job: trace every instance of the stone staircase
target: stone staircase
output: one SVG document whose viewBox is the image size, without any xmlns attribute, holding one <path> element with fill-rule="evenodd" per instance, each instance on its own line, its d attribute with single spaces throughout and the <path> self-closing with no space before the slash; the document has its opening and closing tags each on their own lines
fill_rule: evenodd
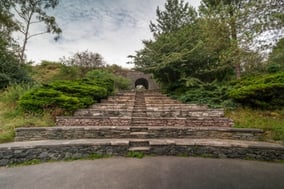
<svg viewBox="0 0 284 189">
<path fill-rule="evenodd" d="M 208 156 L 212 157 L 231 158 L 250 158 L 262 160 L 284 160 L 284 146 L 280 144 L 267 142 L 264 141 L 264 131 L 257 129 L 242 129 L 232 128 L 233 121 L 225 117 L 223 109 L 211 109 L 206 106 L 202 106 L 193 104 L 183 104 L 164 95 L 156 91 L 145 91 L 143 92 L 125 92 L 109 97 L 100 103 L 93 105 L 87 109 L 81 109 L 76 111 L 73 116 L 61 116 L 56 118 L 56 127 L 17 128 L 15 142 L 12 143 L 0 144 L 0 165 L 5 165 L 11 163 L 18 163 L 34 159 L 39 159 L 43 161 L 49 160 L 86 157 L 93 154 L 125 155 L 131 152 L 141 152 L 145 154 L 164 155 Z"/>
</svg>

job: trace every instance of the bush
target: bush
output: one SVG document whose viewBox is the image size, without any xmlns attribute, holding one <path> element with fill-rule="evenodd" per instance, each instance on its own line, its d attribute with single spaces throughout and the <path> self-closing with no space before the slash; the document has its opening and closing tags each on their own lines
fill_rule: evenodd
<svg viewBox="0 0 284 189">
<path fill-rule="evenodd" d="M 52 110 L 60 108 L 66 111 L 71 112 L 77 109 L 86 107 L 96 102 L 103 98 L 107 97 L 108 93 L 107 89 L 103 87 L 94 84 L 97 83 L 86 79 L 82 80 L 66 81 L 68 80 L 55 81 L 49 84 L 46 84 L 38 88 L 33 89 L 22 96 L 19 103 L 24 110 L 28 112 L 35 112 L 40 113 L 48 109 Z"/>
<path fill-rule="evenodd" d="M 235 81 L 233 84 L 233 88 L 229 91 L 229 96 L 238 102 L 246 106 L 261 108 L 279 108 L 283 107 L 284 103 L 284 72 L 279 73 L 263 75 L 244 78 L 239 81 Z"/>
<path fill-rule="evenodd" d="M 25 67 L 19 64 L 17 60 L 12 53 L 8 52 L 1 51 L 1 48 L 0 51 L 0 89 L 2 89 L 6 87 L 10 84 L 19 83 L 23 83 L 30 82 L 32 81 L 25 69 Z"/>
<path fill-rule="evenodd" d="M 2 89 L 8 86 L 11 80 L 11 79 L 7 74 L 1 73 L 0 74 L 0 89 Z"/>
<path fill-rule="evenodd" d="M 99 70 L 95 70 L 91 71 L 86 74 L 86 78 L 95 82 L 96 84 L 101 86 L 101 85 L 106 87 L 108 90 L 109 91 L 113 92 L 115 89 L 122 90 L 128 89 L 128 88 L 130 84 L 130 80 L 129 80 L 126 78 L 121 76 L 117 76 L 107 71 Z"/>
<path fill-rule="evenodd" d="M 209 83 L 205 83 L 195 78 L 191 78 L 186 82 L 186 86 L 176 89 L 174 93 L 173 92 L 173 97 L 185 103 L 204 104 L 208 105 L 208 106 L 213 108 L 228 107 L 234 107 L 235 105 L 229 98 L 227 93 L 228 89 L 228 85 L 222 85 L 216 82 Z"/>
<path fill-rule="evenodd" d="M 81 103 L 79 99 L 75 97 L 70 97 L 65 95 L 61 92 L 56 90 L 43 87 L 41 87 L 33 90 L 25 94 L 20 100 L 20 105 L 25 111 L 29 112 L 33 112 L 42 113 L 44 110 L 49 109 L 61 108 L 66 110 L 68 111 L 72 111 L 77 109 L 83 107 L 83 103 Z"/>
</svg>

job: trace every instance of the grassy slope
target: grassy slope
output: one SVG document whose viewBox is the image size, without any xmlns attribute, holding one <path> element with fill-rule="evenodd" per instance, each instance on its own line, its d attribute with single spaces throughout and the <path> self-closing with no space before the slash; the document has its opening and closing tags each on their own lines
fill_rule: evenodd
<svg viewBox="0 0 284 189">
<path fill-rule="evenodd" d="M 226 112 L 226 116 L 229 117 L 234 120 L 235 124 L 235 127 L 240 128 L 258 128 L 263 129 L 266 131 L 267 135 L 267 139 L 280 140 L 284 141 L 284 109 L 280 110 L 269 111 L 267 110 L 256 110 L 245 108 L 241 108 L 234 110 L 230 110 Z"/>
<path fill-rule="evenodd" d="M 0 103 L 0 143 L 6 142 L 13 141 L 14 135 L 14 129 L 17 127 L 21 127 L 42 126 L 52 126 L 55 124 L 53 119 L 52 119 L 51 115 L 47 114 L 48 113 L 41 115 L 29 115 L 22 112 L 21 110 L 17 109 L 15 105 L 7 103 L 1 102 Z"/>
<path fill-rule="evenodd" d="M 55 125 L 55 121 L 49 113 L 46 113 L 42 115 L 33 115 L 24 113 L 23 111 L 17 108 L 17 101 L 19 96 L 25 92 L 25 89 L 20 86 L 14 86 L 9 88 L 5 92 L 0 90 L 0 143 L 6 142 L 13 141 L 14 137 L 14 129 L 18 127 L 27 127 L 36 126 L 40 127 L 45 126 L 51 126 Z M 51 81 L 60 73 L 60 66 L 57 64 L 51 64 L 45 65 L 34 66 L 30 68 L 31 75 L 34 80 L 38 82 L 43 83 Z"/>
</svg>

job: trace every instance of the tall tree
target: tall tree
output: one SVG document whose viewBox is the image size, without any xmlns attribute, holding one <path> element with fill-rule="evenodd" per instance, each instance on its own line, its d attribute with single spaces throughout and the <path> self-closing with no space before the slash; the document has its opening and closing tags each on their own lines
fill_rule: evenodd
<svg viewBox="0 0 284 189">
<path fill-rule="evenodd" d="M 11 41 L 12 43 L 11 33 L 16 30 L 18 29 L 18 27 L 16 23 L 12 20 L 12 16 L 13 16 L 9 11 L 12 5 L 12 2 L 10 1 L 0 1 L 0 31 L 1 45 L 10 45 Z"/>
<path fill-rule="evenodd" d="M 271 0 L 263 1 L 251 0 L 253 1 L 245 0 L 202 0 L 200 8 L 201 16 L 207 18 L 213 18 L 218 19 L 225 23 L 229 29 L 230 37 L 231 51 L 229 56 L 234 63 L 235 69 L 236 78 L 240 78 L 241 74 L 241 57 L 244 52 L 244 49 L 250 49 L 254 46 L 256 41 L 260 42 L 259 40 L 264 38 L 259 37 L 266 32 L 275 37 L 279 39 L 279 38 L 283 33 L 281 35 L 281 28 L 283 28 L 283 23 L 279 17 L 279 13 L 282 13 L 284 10 L 284 5 L 283 1 L 277 1 Z M 275 33 L 276 30 L 279 33 Z"/>
<path fill-rule="evenodd" d="M 16 13 L 15 19 L 19 26 L 19 30 L 23 35 L 23 40 L 19 54 L 20 59 L 22 63 L 24 62 L 24 58 L 26 47 L 28 40 L 34 37 L 44 34 L 49 33 L 56 34 L 55 38 L 53 39 L 57 40 L 59 39 L 59 35 L 63 32 L 62 31 L 59 27 L 54 16 L 49 16 L 46 11 L 48 9 L 53 9 L 58 5 L 59 1 L 60 0 L 14 0 L 14 4 L 12 12 Z M 30 33 L 31 27 L 36 24 L 44 24 L 47 30 L 36 33 Z"/>
<path fill-rule="evenodd" d="M 187 2 L 185 4 L 183 0 L 168 0 L 165 4 L 165 10 L 160 10 L 159 6 L 158 8 L 157 6 L 156 12 L 157 20 L 156 18 L 156 23 L 150 22 L 150 29 L 152 33 L 153 31 L 154 36 L 156 36 L 165 33 L 169 33 L 175 31 L 183 26 L 184 26 L 195 21 L 197 14 L 194 8 L 190 6 Z"/>
</svg>

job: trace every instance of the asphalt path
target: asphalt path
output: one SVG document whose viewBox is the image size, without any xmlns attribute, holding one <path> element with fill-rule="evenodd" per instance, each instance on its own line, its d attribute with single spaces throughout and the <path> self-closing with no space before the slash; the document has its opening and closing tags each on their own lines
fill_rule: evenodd
<svg viewBox="0 0 284 189">
<path fill-rule="evenodd" d="M 45 163 L 37 165 L 8 168 L 4 167 L 0 168 L 0 188 L 3 189 L 96 189 L 284 189 L 284 163 L 272 163 L 240 160 L 224 159 L 191 158 L 187 157 L 164 157 L 144 157 L 143 159 L 127 158 L 120 157 L 94 160 L 81 160 L 70 162 Z"/>
</svg>

